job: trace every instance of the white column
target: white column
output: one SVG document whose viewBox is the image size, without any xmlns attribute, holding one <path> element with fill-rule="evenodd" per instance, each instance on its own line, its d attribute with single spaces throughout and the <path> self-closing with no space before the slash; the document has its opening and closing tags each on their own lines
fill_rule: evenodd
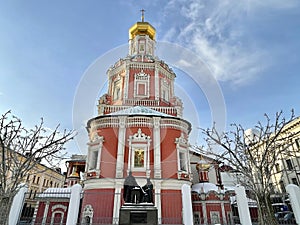
<svg viewBox="0 0 300 225">
<path fill-rule="evenodd" d="M 203 216 L 204 222 L 203 220 L 204 224 L 208 224 L 208 219 L 207 221 L 208 216 L 207 218 L 206 204 L 205 200 L 203 201 L 202 202 L 202 208 Z"/>
<path fill-rule="evenodd" d="M 24 201 L 24 198 L 26 193 L 28 189 L 28 187 L 24 184 L 20 184 L 22 185 L 19 189 L 17 193 L 14 197 L 9 214 L 9 225 L 16 225 L 20 216 Z"/>
<path fill-rule="evenodd" d="M 171 82 L 170 81 L 171 86 L 170 84 L 170 90 L 171 94 L 170 99 L 172 96 L 173 98 L 175 94 L 174 93 L 174 78 L 170 78 Z"/>
<path fill-rule="evenodd" d="M 187 166 L 188 174 L 191 181 L 192 176 L 191 163 L 190 162 L 189 147 L 187 147 L 191 145 L 187 142 L 186 155 L 187 162 Z M 188 141 L 188 136 L 187 139 Z"/>
<path fill-rule="evenodd" d="M 161 142 L 160 135 L 160 117 L 154 117 L 153 120 L 153 139 L 154 157 L 154 178 L 161 178 L 161 150 L 160 146 Z"/>
<path fill-rule="evenodd" d="M 120 116 L 119 119 L 119 123 L 118 142 L 117 154 L 116 171 L 116 178 L 123 178 L 124 160 L 124 156 L 125 140 L 125 135 L 126 127 L 125 129 L 126 117 L 124 116 Z"/>
<path fill-rule="evenodd" d="M 222 212 L 223 224 L 227 224 L 226 217 L 225 209 L 224 205 L 224 201 L 222 199 L 221 201 L 221 208 Z"/>
<path fill-rule="evenodd" d="M 245 189 L 243 186 L 237 185 L 236 185 L 235 189 L 236 197 L 238 208 L 239 215 L 240 221 L 242 225 L 250 225 L 252 224 L 249 210 L 247 197 L 246 196 Z"/>
<path fill-rule="evenodd" d="M 126 71 L 124 82 L 124 88 L 123 86 L 124 90 L 123 88 L 124 91 L 124 95 L 123 93 L 124 100 L 127 100 L 128 98 L 128 94 L 129 78 L 129 68 L 130 68 L 128 64 L 127 63 L 126 61 L 126 67 L 125 71 Z M 131 45 L 130 43 L 130 45 L 129 48 Z"/>
<path fill-rule="evenodd" d="M 155 100 L 159 100 L 160 95 L 159 90 L 160 90 L 159 83 L 159 77 L 157 63 L 155 63 L 155 73 L 154 77 L 155 89 L 155 94 L 154 92 L 155 96 Z"/>
<path fill-rule="evenodd" d="M 107 72 L 108 80 L 108 94 L 111 95 L 112 95 L 112 83 L 111 80 L 112 82 L 111 73 L 112 69 L 110 67 Z"/>
<path fill-rule="evenodd" d="M 38 210 L 40 203 L 40 201 L 37 201 L 34 211 L 33 216 L 33 220 L 32 218 L 31 224 L 35 224 L 35 222 Z"/>
<path fill-rule="evenodd" d="M 294 214 L 297 224 L 300 225 L 300 193 L 300 189 L 297 185 L 293 184 L 290 184 L 286 186 L 286 190 L 289 194 L 289 197 Z"/>
<path fill-rule="evenodd" d="M 77 184 L 75 184 L 71 189 L 71 195 L 69 205 L 68 213 L 67 218 L 66 225 L 76 225 L 77 223 L 79 210 L 80 204 L 80 197 L 82 189 L 81 185 Z"/>
<path fill-rule="evenodd" d="M 86 162 L 85 169 L 85 173 L 86 175 L 89 169 L 89 164 L 90 158 L 89 160 L 90 156 L 90 147 L 89 145 L 87 152 Z M 68 177 L 68 174 L 67 175 Z"/>
<path fill-rule="evenodd" d="M 162 220 L 161 222 L 162 217 L 161 210 L 161 180 L 156 180 L 154 184 L 155 185 L 154 189 L 155 187 L 155 205 L 157 209 L 158 213 L 158 224 L 161 224 Z"/>
<path fill-rule="evenodd" d="M 121 203 L 121 191 L 123 183 L 124 182 L 118 181 L 117 180 L 115 191 L 114 203 L 113 216 L 113 224 L 118 224 L 119 222 L 119 215 Z"/>
<path fill-rule="evenodd" d="M 150 168 L 150 144 L 151 140 L 149 136 L 148 138 L 147 145 L 147 155 L 146 170 L 146 177 L 149 178 L 150 178 L 151 171 Z"/>
<path fill-rule="evenodd" d="M 101 157 L 102 150 L 103 144 L 103 140 L 104 140 L 103 136 L 101 136 L 98 138 L 99 144 L 98 149 L 98 153 L 96 165 L 96 169 L 97 177 L 99 176 L 101 171 L 100 172 Z"/>
<path fill-rule="evenodd" d="M 182 197 L 183 215 L 183 221 L 184 225 L 193 225 L 193 212 L 192 208 L 191 193 L 191 189 L 189 185 L 185 184 L 183 184 L 181 189 L 182 193 Z"/>
<path fill-rule="evenodd" d="M 131 140 L 132 136 L 130 136 L 129 139 L 129 149 L 128 158 L 128 162 L 127 177 L 129 175 L 129 171 L 131 171 L 131 160 L 132 146 L 132 141 Z"/>
<path fill-rule="evenodd" d="M 44 212 L 43 216 L 42 225 L 46 224 L 47 217 L 48 213 L 49 207 L 50 202 L 48 201 L 46 201 Z"/>
</svg>

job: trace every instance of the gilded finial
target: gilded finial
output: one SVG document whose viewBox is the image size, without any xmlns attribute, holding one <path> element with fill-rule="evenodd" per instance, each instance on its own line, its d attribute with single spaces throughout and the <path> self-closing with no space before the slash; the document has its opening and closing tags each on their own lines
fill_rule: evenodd
<svg viewBox="0 0 300 225">
<path fill-rule="evenodd" d="M 139 10 L 141 11 L 141 19 L 143 23 L 144 21 L 144 14 L 145 10 L 143 9 Z"/>
</svg>

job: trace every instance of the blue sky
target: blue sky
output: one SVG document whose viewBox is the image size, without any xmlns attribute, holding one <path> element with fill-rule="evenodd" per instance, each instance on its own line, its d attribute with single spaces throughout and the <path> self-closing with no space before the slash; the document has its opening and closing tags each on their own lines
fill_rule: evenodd
<svg viewBox="0 0 300 225">
<path fill-rule="evenodd" d="M 98 58 L 107 52 L 127 43 L 129 27 L 141 19 L 139 9 L 146 9 L 145 18 L 157 29 L 157 41 L 174 43 L 192 51 L 199 56 L 208 67 L 220 86 L 226 107 L 226 118 L 227 124 L 235 122 L 250 127 L 263 118 L 264 112 L 272 116 L 282 109 L 288 117 L 290 109 L 295 109 L 296 116 L 300 116 L 299 94 L 300 74 L 300 2 L 296 0 L 250 0 L 215 0 L 211 1 L 197 0 L 182 0 L 162 1 L 158 0 L 98 1 L 94 0 L 84 1 L 58 1 L 44 2 L 35 0 L 19 1 L 6 1 L 2 0 L 0 10 L 0 110 L 1 114 L 10 109 L 16 115 L 22 119 L 25 125 L 30 127 L 39 122 L 39 118 L 43 117 L 47 127 L 53 128 L 58 124 L 67 129 L 73 129 L 72 118 L 74 96 L 87 68 Z M 208 127 L 211 123 L 211 110 L 204 93 L 193 84 L 193 79 L 188 79 L 184 72 L 177 68 L 177 89 L 179 94 L 184 96 L 187 120 L 193 120 L 189 107 L 194 104 L 199 122 L 195 126 Z M 67 150 L 71 153 L 83 152 L 70 143 Z M 199 142 L 194 138 L 192 142 Z"/>
</svg>

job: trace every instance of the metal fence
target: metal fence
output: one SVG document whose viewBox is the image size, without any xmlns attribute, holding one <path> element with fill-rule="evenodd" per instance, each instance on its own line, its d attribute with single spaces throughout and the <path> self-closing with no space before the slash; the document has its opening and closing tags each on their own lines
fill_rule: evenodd
<svg viewBox="0 0 300 225">
<path fill-rule="evenodd" d="M 273 194 L 271 197 L 272 205 L 274 212 L 275 217 L 277 220 L 279 224 L 294 225 L 296 224 L 294 213 L 292 210 L 290 200 L 288 194 Z M 299 213 L 300 213 L 300 212 L 296 212 Z"/>
<path fill-rule="evenodd" d="M 65 204 L 67 209 L 70 193 L 62 192 L 64 193 L 51 192 L 53 193 L 47 193 L 47 195 L 39 193 L 26 193 L 24 197 L 24 203 L 19 220 L 18 225 L 66 225 L 66 216 L 48 217 L 43 211 L 39 212 L 38 209 L 44 205 L 47 200 L 65 202 Z M 88 218 L 85 213 L 84 208 L 80 206 L 80 212 L 78 216 L 78 225 L 109 225 L 118 224 L 118 218 L 113 218 L 113 214 L 112 210 L 114 202 L 115 194 L 114 192 L 96 192 L 94 193 L 82 193 L 82 197 L 95 199 L 94 200 L 98 203 L 93 206 L 93 212 L 101 212 L 101 216 L 97 217 L 93 216 Z M 160 196 L 156 195 L 155 194 L 154 199 L 160 197 L 160 199 L 169 199 L 164 201 L 164 205 L 161 211 L 162 217 L 158 222 L 165 225 L 178 225 L 183 224 L 181 215 L 177 215 L 179 205 L 171 199 L 181 198 L 181 193 L 161 193 Z M 289 199 L 287 195 L 274 195 L 272 198 L 272 204 L 275 216 L 279 224 L 295 225 L 296 223 L 290 204 Z M 205 220 L 199 217 L 200 218 L 195 218 L 194 224 L 205 224 Z M 232 224 L 239 224 L 239 217 L 234 216 Z M 256 221 L 251 221 L 255 224 L 256 224 Z M 101 202 L 105 202 L 105 204 L 101 204 Z M 121 200 L 123 198 L 119 196 Z M 210 223 L 210 221 L 206 221 L 206 222 Z"/>
<path fill-rule="evenodd" d="M 51 204 L 51 202 L 64 202 L 68 205 L 69 198 L 70 193 L 63 192 L 59 193 L 55 192 L 45 194 L 43 193 L 26 193 L 24 197 L 24 203 L 18 224 L 19 225 L 65 225 L 66 223 L 67 216 L 58 215 L 57 217 L 50 217 L 45 213 L 45 209 L 47 202 Z M 114 192 L 109 192 L 101 191 L 103 192 L 87 193 L 82 193 L 81 199 L 85 199 L 89 198 L 98 203 L 93 205 L 93 212 L 98 212 L 94 214 L 101 214 L 101 216 L 96 216 L 86 217 L 84 206 L 82 208 L 83 201 L 81 201 L 80 212 L 78 216 L 78 225 L 109 225 L 118 224 L 120 218 L 113 218 L 113 206 L 116 195 Z M 175 213 L 181 205 L 176 204 L 172 199 L 181 198 L 181 192 L 177 193 L 161 193 L 160 196 L 156 195 L 154 196 L 154 200 L 159 197 L 162 199 L 166 199 L 169 201 L 164 201 L 164 206 L 162 210 L 163 218 L 158 219 L 158 224 L 171 225 L 182 225 L 182 216 Z M 123 199 L 120 203 L 123 204 Z M 105 202 L 105 205 L 100 203 Z M 123 198 L 119 196 L 121 200 Z"/>
</svg>

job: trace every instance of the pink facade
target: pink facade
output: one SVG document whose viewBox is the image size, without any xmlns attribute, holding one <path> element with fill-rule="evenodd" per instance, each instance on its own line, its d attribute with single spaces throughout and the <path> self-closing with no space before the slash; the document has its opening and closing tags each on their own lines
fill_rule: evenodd
<svg viewBox="0 0 300 225">
<path fill-rule="evenodd" d="M 35 224 L 39 225 L 40 224 L 65 224 L 66 222 L 68 210 L 69 203 L 69 199 L 62 199 L 58 200 L 58 198 L 53 196 L 53 197 L 48 198 L 40 201 L 39 206 L 37 212 L 35 216 L 34 223 Z"/>
<path fill-rule="evenodd" d="M 213 191 L 209 191 L 208 193 L 203 193 L 199 195 L 198 193 L 193 193 L 192 196 L 194 216 L 194 220 L 195 224 L 231 224 L 232 218 L 232 213 L 230 199 L 228 194 L 221 194 L 217 192 Z"/>
<path fill-rule="evenodd" d="M 182 118 L 182 104 L 180 99 L 175 96 L 174 89 L 175 74 L 169 66 L 155 56 L 155 30 L 148 22 L 139 22 L 130 29 L 129 56 L 121 59 L 108 69 L 107 75 L 109 83 L 107 93 L 99 98 L 98 116 L 89 120 L 87 127 L 90 139 L 87 157 L 86 172 L 87 176 L 84 185 L 84 196 L 82 206 L 83 213 L 87 207 L 92 208 L 93 212 L 93 221 L 97 218 L 108 216 L 118 222 L 120 209 L 124 202 L 123 195 L 123 185 L 125 179 L 131 171 L 139 186 L 145 185 L 147 177 L 153 184 L 154 205 L 158 211 L 158 222 L 165 223 L 182 224 L 182 209 L 181 188 L 183 184 L 191 185 L 191 173 L 189 160 L 188 136 L 191 129 L 190 123 Z M 112 194 L 95 198 L 90 197 L 91 193 L 105 193 L 109 191 Z M 105 210 L 95 210 L 100 201 L 110 213 L 104 213 Z M 174 206 L 172 210 L 168 210 L 170 203 Z"/>
</svg>

